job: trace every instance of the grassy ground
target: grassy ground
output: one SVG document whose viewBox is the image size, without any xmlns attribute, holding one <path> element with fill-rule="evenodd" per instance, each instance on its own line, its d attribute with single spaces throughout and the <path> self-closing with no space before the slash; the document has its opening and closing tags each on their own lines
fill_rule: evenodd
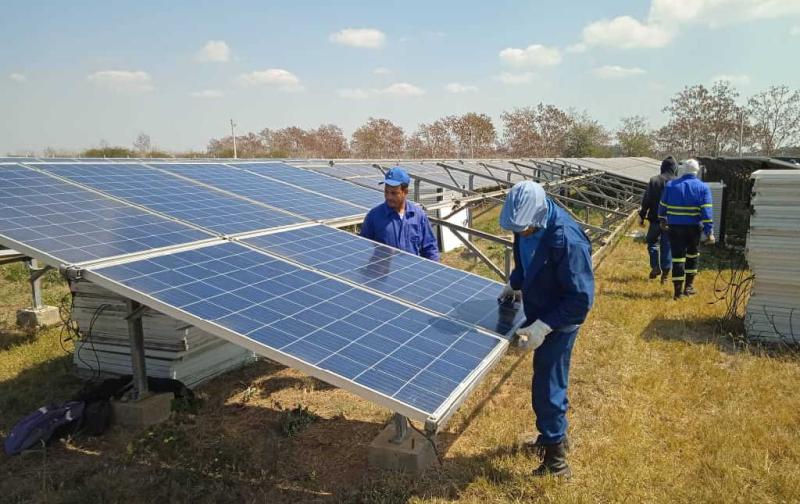
<svg viewBox="0 0 800 504">
<path fill-rule="evenodd" d="M 597 302 L 580 335 L 573 356 L 570 392 L 573 481 L 565 483 L 528 477 L 538 461 L 511 450 L 519 433 L 533 429 L 529 395 L 530 355 L 511 351 L 454 417 L 438 440 L 445 462 L 418 479 L 367 470 L 366 447 L 389 417 L 389 412 L 294 371 L 264 361 L 218 378 L 201 389 L 207 400 L 197 416 L 183 414 L 158 427 L 137 434 L 116 429 L 101 438 L 64 439 L 46 450 L 12 458 L 0 456 L 0 500 L 7 502 L 360 502 L 467 503 L 628 501 L 633 502 L 787 502 L 800 500 L 800 365 L 794 357 L 734 349 L 727 338 L 714 336 L 716 322 L 725 309 L 721 304 L 709 304 L 714 276 L 708 269 L 698 279 L 700 295 L 678 302 L 671 301 L 667 288 L 646 279 L 645 246 L 627 236 L 597 272 Z M 0 270 L 0 333 L 0 436 L 23 414 L 49 400 L 64 398 L 79 386 L 69 370 L 70 355 L 60 348 L 58 330 L 43 331 L 33 337 L 13 331 L 13 310 L 27 303 L 24 278 L 6 266 Z M 46 291 L 54 303 L 64 288 L 51 283 Z M 301 404 L 318 418 L 305 426 L 311 416 L 294 410 Z"/>
</svg>

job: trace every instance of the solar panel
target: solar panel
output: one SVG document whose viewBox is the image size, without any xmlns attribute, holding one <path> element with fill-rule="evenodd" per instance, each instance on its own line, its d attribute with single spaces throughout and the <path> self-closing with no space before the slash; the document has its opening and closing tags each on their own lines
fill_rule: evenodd
<svg viewBox="0 0 800 504">
<path fill-rule="evenodd" d="M 364 208 L 369 209 L 382 203 L 384 199 L 380 192 L 366 189 L 351 183 L 339 180 L 321 173 L 290 166 L 284 163 L 245 163 L 236 165 L 237 167 L 290 184 L 343 200 L 351 202 Z"/>
<path fill-rule="evenodd" d="M 359 206 L 300 189 L 294 186 L 262 177 L 251 172 L 220 164 L 157 163 L 152 166 L 255 200 L 309 219 L 318 220 L 338 219 L 347 217 L 360 216 L 365 213 L 365 209 Z"/>
<path fill-rule="evenodd" d="M 503 286 L 494 281 L 440 264 L 327 226 L 316 225 L 264 235 L 244 240 L 248 244 L 305 265 L 348 280 L 453 318 L 476 325 L 503 335 L 507 335 L 524 316 L 517 307 L 497 303 L 497 296 Z"/>
<path fill-rule="evenodd" d="M 0 170 L 0 239 L 3 243 L 54 266 L 88 261 L 212 238 L 211 235 L 182 224 L 127 205 L 19 165 L 3 165 Z"/>
<path fill-rule="evenodd" d="M 83 185 L 174 218 L 199 226 L 219 234 L 232 234 L 287 225 L 302 222 L 301 218 L 210 189 L 142 165 L 129 163 L 89 164 L 40 164 L 34 166 Z"/>
<path fill-rule="evenodd" d="M 83 274 L 86 279 L 259 353 L 365 397 L 415 419 L 438 422 L 447 415 L 506 349 L 506 341 L 468 327 L 379 296 L 234 242 L 187 250 L 136 261 L 90 269 Z"/>
</svg>

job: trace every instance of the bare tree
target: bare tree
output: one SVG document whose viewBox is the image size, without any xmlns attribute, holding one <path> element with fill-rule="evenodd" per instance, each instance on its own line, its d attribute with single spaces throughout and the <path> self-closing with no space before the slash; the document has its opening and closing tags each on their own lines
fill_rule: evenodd
<svg viewBox="0 0 800 504">
<path fill-rule="evenodd" d="M 356 156 L 364 158 L 372 158 L 401 157 L 405 143 L 403 129 L 386 119 L 378 119 L 370 117 L 366 123 L 354 131 L 351 140 L 351 149 Z"/>
<path fill-rule="evenodd" d="M 566 157 L 610 157 L 613 151 L 609 145 L 610 139 L 610 135 L 606 129 L 597 121 L 590 118 L 585 112 L 579 115 L 573 114 L 573 119 L 572 124 L 566 136 L 566 145 L 563 154 Z"/>
<path fill-rule="evenodd" d="M 314 157 L 320 157 L 328 159 L 335 158 L 343 158 L 349 155 L 347 140 L 341 128 L 332 124 L 326 124 L 319 127 L 311 133 L 315 148 Z"/>
<path fill-rule="evenodd" d="M 146 157 L 147 155 L 152 149 L 150 136 L 141 131 L 133 143 L 133 147 L 135 152 L 141 157 Z"/>
<path fill-rule="evenodd" d="M 442 120 L 447 127 L 458 149 L 458 156 L 463 157 L 484 157 L 494 153 L 497 136 L 493 123 L 488 115 L 471 112 L 460 116 L 448 116 Z"/>
<path fill-rule="evenodd" d="M 622 124 L 620 128 L 616 133 L 616 138 L 619 144 L 621 154 L 625 156 L 645 156 L 649 157 L 653 155 L 655 141 L 653 135 L 650 130 L 647 120 L 642 116 L 632 116 L 621 119 Z"/>
<path fill-rule="evenodd" d="M 709 96 L 709 102 L 706 106 L 706 114 L 704 120 L 706 131 L 706 152 L 710 153 L 715 156 L 734 152 L 739 140 L 739 128 L 742 117 L 742 107 L 736 104 L 739 94 L 728 81 L 718 81 L 712 86 Z"/>
<path fill-rule="evenodd" d="M 765 91 L 754 96 L 748 101 L 748 114 L 752 122 L 754 138 L 761 151 L 766 155 L 772 155 L 784 148 L 800 143 L 800 91 L 796 90 L 793 92 L 785 85 L 771 87 Z"/>
<path fill-rule="evenodd" d="M 448 128 L 444 121 L 440 119 L 428 125 L 424 124 L 420 124 L 416 132 L 408 139 L 406 149 L 412 157 L 423 158 L 441 158 L 454 157 L 456 154 L 455 144 L 452 139 Z"/>
<path fill-rule="evenodd" d="M 504 124 L 504 147 L 511 156 L 555 157 L 562 155 L 565 148 L 567 135 L 574 121 L 571 115 L 553 105 L 545 105 L 541 103 L 534 107 L 517 108 L 511 111 L 504 111 L 501 117 Z"/>
</svg>

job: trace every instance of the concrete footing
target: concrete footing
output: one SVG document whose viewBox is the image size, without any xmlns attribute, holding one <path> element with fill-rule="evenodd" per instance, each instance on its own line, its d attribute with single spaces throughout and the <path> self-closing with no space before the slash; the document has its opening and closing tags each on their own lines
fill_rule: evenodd
<svg viewBox="0 0 800 504">
<path fill-rule="evenodd" d="M 169 418 L 171 410 L 171 402 L 174 397 L 174 393 L 160 393 L 158 394 L 150 394 L 141 399 L 125 401 L 112 401 L 112 419 L 113 423 L 127 428 L 140 429 L 162 422 Z"/>
<path fill-rule="evenodd" d="M 60 324 L 61 320 L 58 307 L 52 306 L 44 306 L 37 309 L 32 308 L 22 309 L 18 310 L 16 315 L 17 325 L 22 328 L 33 328 L 50 326 Z"/>
<path fill-rule="evenodd" d="M 372 442 L 369 447 L 368 458 L 370 467 L 388 470 L 401 471 L 413 474 L 420 474 L 436 461 L 436 454 L 430 441 L 416 430 L 410 429 L 402 443 L 398 444 L 389 441 L 395 436 L 395 426 L 391 422 Z"/>
</svg>

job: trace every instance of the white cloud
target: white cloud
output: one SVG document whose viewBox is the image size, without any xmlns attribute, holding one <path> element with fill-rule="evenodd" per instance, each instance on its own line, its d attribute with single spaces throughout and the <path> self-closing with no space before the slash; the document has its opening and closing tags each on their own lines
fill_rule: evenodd
<svg viewBox="0 0 800 504">
<path fill-rule="evenodd" d="M 711 79 L 711 83 L 723 81 L 726 81 L 734 85 L 741 86 L 747 86 L 750 84 L 751 80 L 749 76 L 744 74 L 723 74 L 715 76 Z"/>
<path fill-rule="evenodd" d="M 110 70 L 96 72 L 87 76 L 87 81 L 98 86 L 118 92 L 125 93 L 144 93 L 152 91 L 155 89 L 149 74 L 143 71 Z"/>
<path fill-rule="evenodd" d="M 425 90 L 421 88 L 411 84 L 407 83 L 395 83 L 382 90 L 381 93 L 398 96 L 420 96 L 425 94 Z"/>
<path fill-rule="evenodd" d="M 219 90 L 206 89 L 208 90 L 203 90 L 190 93 L 190 96 L 194 98 L 207 99 L 216 99 L 224 97 L 224 93 Z"/>
<path fill-rule="evenodd" d="M 303 87 L 300 83 L 299 78 L 294 74 L 284 69 L 266 69 L 268 70 L 255 71 L 245 74 L 241 74 L 238 79 L 240 84 L 246 87 L 267 86 L 277 86 L 280 90 L 289 92 L 302 91 Z"/>
<path fill-rule="evenodd" d="M 628 68 L 617 65 L 607 65 L 599 67 L 592 70 L 592 73 L 596 76 L 603 79 L 617 79 L 635 76 L 645 74 L 646 71 L 637 67 L 630 67 Z"/>
<path fill-rule="evenodd" d="M 426 94 L 425 90 L 417 86 L 407 83 L 395 83 L 385 88 L 379 89 L 346 88 L 337 90 L 336 94 L 342 98 L 351 99 L 365 99 L 380 95 L 405 96 L 420 96 Z"/>
<path fill-rule="evenodd" d="M 11 80 L 18 83 L 24 83 L 28 80 L 26 75 L 19 73 L 12 73 L 8 76 L 10 80 Z"/>
<path fill-rule="evenodd" d="M 494 77 L 494 79 L 505 84 L 514 85 L 526 84 L 532 82 L 535 77 L 535 74 L 531 72 L 517 73 L 504 72 Z"/>
<path fill-rule="evenodd" d="M 577 43 L 568 46 L 565 48 L 565 52 L 570 53 L 582 53 L 586 51 L 587 49 L 587 45 L 583 43 Z"/>
<path fill-rule="evenodd" d="M 362 48 L 378 49 L 384 46 L 386 37 L 384 33 L 379 30 L 370 28 L 349 28 L 330 34 L 329 41 L 343 45 Z"/>
<path fill-rule="evenodd" d="M 651 22 L 667 24 L 697 22 L 712 27 L 739 22 L 763 19 L 777 18 L 794 15 L 800 15 L 800 3 L 796 0 L 652 0 L 649 17 Z"/>
<path fill-rule="evenodd" d="M 372 93 L 368 90 L 357 88 L 347 88 L 345 89 L 340 89 L 336 91 L 337 95 L 342 98 L 351 99 L 365 99 L 369 97 Z"/>
<path fill-rule="evenodd" d="M 450 83 L 445 86 L 445 90 L 451 93 L 457 94 L 462 93 L 477 92 L 478 88 L 473 85 L 466 85 L 459 83 Z"/>
<path fill-rule="evenodd" d="M 524 49 L 514 48 L 507 48 L 500 51 L 499 56 L 502 61 L 508 64 L 521 67 L 542 66 L 550 66 L 559 64 L 562 59 L 561 55 L 558 49 L 548 47 L 538 44 L 533 44 Z"/>
<path fill-rule="evenodd" d="M 203 62 L 227 62 L 230 60 L 231 52 L 230 48 L 225 41 L 219 40 L 210 40 L 196 53 L 196 60 Z"/>
<path fill-rule="evenodd" d="M 377 67 L 372 70 L 373 75 L 390 75 L 392 72 L 389 68 L 383 67 Z"/>
<path fill-rule="evenodd" d="M 644 24 L 629 16 L 622 16 L 609 20 L 605 19 L 588 24 L 583 30 L 583 37 L 584 43 L 590 46 L 606 46 L 626 49 L 637 48 L 653 48 L 666 46 L 672 39 L 675 34 L 660 26 L 652 24 Z"/>
<path fill-rule="evenodd" d="M 794 25 L 790 30 L 790 35 L 795 36 L 800 36 L 800 25 Z"/>
</svg>

